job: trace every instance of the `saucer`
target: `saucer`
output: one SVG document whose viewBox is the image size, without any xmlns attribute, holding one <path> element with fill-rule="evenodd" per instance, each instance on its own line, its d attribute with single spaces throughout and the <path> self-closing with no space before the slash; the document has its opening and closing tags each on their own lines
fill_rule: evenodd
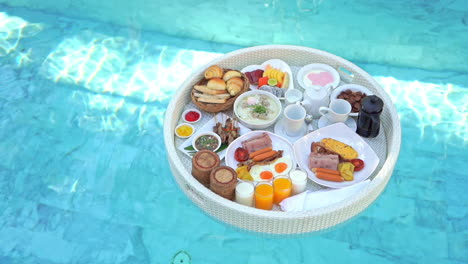
<svg viewBox="0 0 468 264">
<path fill-rule="evenodd" d="M 344 122 L 343 123 L 350 128 L 355 132 L 357 129 L 357 124 L 355 120 L 351 117 L 347 117 L 349 118 Z M 330 125 L 334 124 L 330 122 L 329 121 L 326 117 L 327 116 L 321 116 L 319 120 L 318 121 L 318 128 L 321 128 Z"/>
<path fill-rule="evenodd" d="M 292 143 L 293 143 L 302 137 L 306 134 L 307 134 L 309 128 L 305 121 L 299 132 L 296 136 L 290 136 L 286 134 L 284 123 L 284 117 L 283 117 L 275 124 L 274 129 L 274 133 L 280 136 L 285 138 Z"/>
</svg>

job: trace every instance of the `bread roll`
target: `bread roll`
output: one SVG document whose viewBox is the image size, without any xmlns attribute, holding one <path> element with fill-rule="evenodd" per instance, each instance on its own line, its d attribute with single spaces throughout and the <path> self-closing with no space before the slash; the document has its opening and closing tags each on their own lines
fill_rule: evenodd
<svg viewBox="0 0 468 264">
<path fill-rule="evenodd" d="M 226 90 L 226 84 L 222 79 L 218 78 L 213 78 L 209 80 L 207 84 L 207 88 L 212 90 L 221 91 Z"/>
<path fill-rule="evenodd" d="M 206 79 L 218 78 L 222 78 L 223 76 L 223 69 L 217 65 L 212 65 L 205 71 L 204 75 Z"/>
<path fill-rule="evenodd" d="M 228 81 L 230 79 L 234 77 L 240 77 L 242 76 L 240 72 L 232 70 L 229 71 L 228 71 L 223 75 L 223 79 L 224 81 Z"/>
<path fill-rule="evenodd" d="M 227 91 L 225 90 L 216 90 L 208 89 L 208 87 L 203 85 L 196 85 L 195 84 L 194 89 L 203 93 L 214 95 L 225 94 L 227 94 Z"/>
<path fill-rule="evenodd" d="M 240 86 L 236 83 L 231 83 L 227 85 L 227 90 L 231 96 L 235 96 L 242 90 L 242 86 Z"/>
</svg>

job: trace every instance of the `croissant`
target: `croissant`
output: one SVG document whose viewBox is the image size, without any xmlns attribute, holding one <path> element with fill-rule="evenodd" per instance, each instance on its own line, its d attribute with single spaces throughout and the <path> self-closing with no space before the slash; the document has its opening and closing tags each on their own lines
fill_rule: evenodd
<svg viewBox="0 0 468 264">
<path fill-rule="evenodd" d="M 227 90 L 231 96 L 235 96 L 236 95 L 241 91 L 242 87 L 243 86 L 240 86 L 236 83 L 229 83 L 227 86 Z"/>
<path fill-rule="evenodd" d="M 242 76 L 240 72 L 232 70 L 228 71 L 224 74 L 223 79 L 224 81 L 228 81 L 230 79 L 234 77 L 240 77 Z"/>
<path fill-rule="evenodd" d="M 205 71 L 204 75 L 206 79 L 218 78 L 222 78 L 223 76 L 223 69 L 217 65 L 212 65 Z"/>
<path fill-rule="evenodd" d="M 244 82 L 241 78 L 237 77 L 234 77 L 230 78 L 227 82 L 227 84 L 234 83 L 241 87 L 243 86 Z"/>
</svg>

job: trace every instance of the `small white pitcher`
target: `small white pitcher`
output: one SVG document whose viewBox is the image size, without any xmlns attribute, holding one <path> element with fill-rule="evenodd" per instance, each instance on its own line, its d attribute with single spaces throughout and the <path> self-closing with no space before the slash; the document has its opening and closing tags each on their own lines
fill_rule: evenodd
<svg viewBox="0 0 468 264">
<path fill-rule="evenodd" d="M 321 87 L 323 86 L 312 86 L 306 88 L 304 92 L 304 100 L 300 104 L 306 109 L 307 113 L 313 116 L 313 118 L 319 118 L 321 115 L 319 111 L 320 107 L 328 106 L 330 100 L 331 86 Z"/>
</svg>

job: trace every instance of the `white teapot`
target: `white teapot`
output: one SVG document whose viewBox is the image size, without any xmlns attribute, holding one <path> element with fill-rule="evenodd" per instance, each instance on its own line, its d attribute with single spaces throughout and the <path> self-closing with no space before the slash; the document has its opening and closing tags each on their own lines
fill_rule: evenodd
<svg viewBox="0 0 468 264">
<path fill-rule="evenodd" d="M 329 85 L 325 87 L 319 86 L 311 86 L 306 88 L 304 92 L 303 100 L 300 104 L 306 109 L 307 113 L 313 116 L 313 118 L 319 118 L 321 115 L 319 111 L 320 107 L 328 106 L 330 100 L 331 86 Z"/>
</svg>

